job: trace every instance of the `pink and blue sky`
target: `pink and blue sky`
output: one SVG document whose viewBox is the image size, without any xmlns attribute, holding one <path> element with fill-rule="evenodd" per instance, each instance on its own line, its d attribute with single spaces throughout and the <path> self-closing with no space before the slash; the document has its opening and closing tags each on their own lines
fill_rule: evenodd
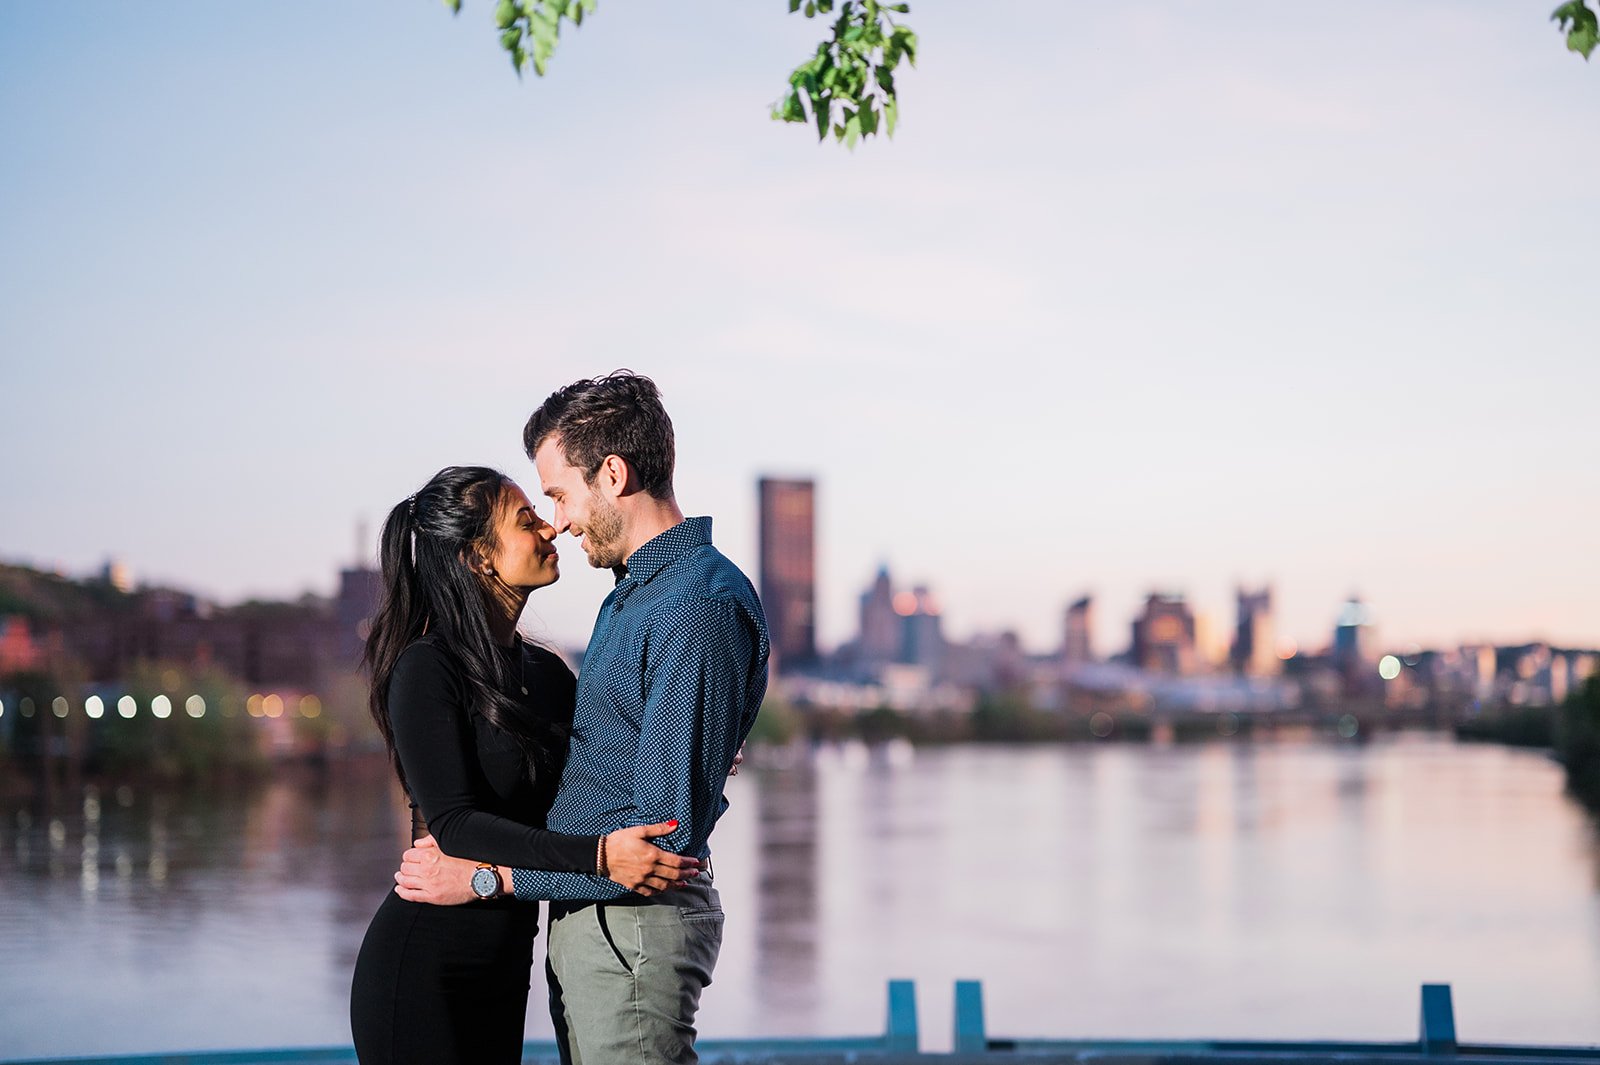
<svg viewBox="0 0 1600 1065">
<path fill-rule="evenodd" d="M 1275 582 L 1284 635 L 1318 646 L 1348 591 L 1365 595 L 1386 642 L 1533 639 L 1600 646 L 1600 363 L 1594 326 L 1600 69 L 1566 53 L 1543 4 L 1413 0 L 1325 5 L 914 1 L 921 62 L 902 76 L 902 130 L 851 152 L 767 119 L 767 108 L 822 32 L 776 0 L 602 5 L 581 31 L 567 31 L 547 78 L 518 81 L 497 49 L 489 0 L 470 0 L 455 19 L 437 3 L 0 5 L 0 557 L 86 572 L 115 555 L 140 579 L 176 583 L 225 600 L 326 590 L 388 508 L 444 463 L 498 464 L 538 491 L 518 441 L 523 418 L 557 384 L 626 365 L 655 376 L 677 421 L 684 509 L 716 516 L 720 544 L 753 573 L 756 476 L 810 474 L 820 481 L 821 637 L 830 645 L 853 634 L 855 596 L 880 562 L 940 593 L 953 636 L 1014 626 L 1039 651 L 1055 644 L 1064 603 L 1086 590 L 1099 597 L 1101 649 L 1116 650 L 1145 591 L 1176 588 L 1226 624 L 1234 582 Z M 533 600 L 531 631 L 580 644 L 608 580 L 568 550 L 566 580 Z"/>
</svg>

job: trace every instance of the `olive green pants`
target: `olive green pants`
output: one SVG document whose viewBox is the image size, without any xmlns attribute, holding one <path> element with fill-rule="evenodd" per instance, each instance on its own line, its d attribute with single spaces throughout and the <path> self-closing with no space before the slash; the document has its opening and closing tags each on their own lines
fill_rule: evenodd
<svg viewBox="0 0 1600 1065">
<path fill-rule="evenodd" d="M 629 1065 L 635 1063 L 697 1063 L 694 1022 L 702 989 L 710 984 L 722 937 L 723 914 L 718 893 L 710 884 L 698 882 L 648 898 L 636 896 L 610 903 L 551 902 L 547 957 L 551 1012 L 563 1065 Z"/>
</svg>

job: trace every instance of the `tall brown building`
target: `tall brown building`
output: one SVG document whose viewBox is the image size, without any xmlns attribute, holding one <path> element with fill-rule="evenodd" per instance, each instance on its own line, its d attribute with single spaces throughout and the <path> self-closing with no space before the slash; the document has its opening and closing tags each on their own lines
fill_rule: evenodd
<svg viewBox="0 0 1600 1065">
<path fill-rule="evenodd" d="M 780 672 L 810 666 L 816 662 L 815 612 L 815 484 L 813 480 L 762 478 L 759 482 L 760 593 L 768 624 L 772 649 Z"/>
</svg>

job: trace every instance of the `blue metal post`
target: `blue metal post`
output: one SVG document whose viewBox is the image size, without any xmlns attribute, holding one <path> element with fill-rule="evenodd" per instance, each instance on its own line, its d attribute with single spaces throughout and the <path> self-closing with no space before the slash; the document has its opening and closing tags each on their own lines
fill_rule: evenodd
<svg viewBox="0 0 1600 1065">
<path fill-rule="evenodd" d="M 914 980 L 895 979 L 888 982 L 888 1011 L 885 1049 L 892 1052 L 915 1053 L 919 1051 L 920 1042 L 919 1037 Z"/>
<path fill-rule="evenodd" d="M 1420 1043 L 1423 1055 L 1454 1055 L 1457 1049 L 1451 990 L 1450 984 L 1423 984 L 1421 990 Z"/>
<path fill-rule="evenodd" d="M 984 1053 L 987 1049 L 987 1042 L 981 981 L 973 980 L 957 980 L 954 986 L 954 1051 L 958 1053 Z"/>
</svg>

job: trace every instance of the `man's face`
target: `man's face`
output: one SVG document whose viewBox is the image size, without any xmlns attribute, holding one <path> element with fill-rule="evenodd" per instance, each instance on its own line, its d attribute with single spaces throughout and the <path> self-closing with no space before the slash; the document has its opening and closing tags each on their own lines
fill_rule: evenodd
<svg viewBox="0 0 1600 1065">
<path fill-rule="evenodd" d="M 543 492 L 554 504 L 552 523 L 557 533 L 567 531 L 578 539 L 591 565 L 596 568 L 612 569 L 625 563 L 622 516 L 615 504 L 586 482 L 582 471 L 569 463 L 557 437 L 551 435 L 541 444 L 533 457 Z"/>
</svg>

